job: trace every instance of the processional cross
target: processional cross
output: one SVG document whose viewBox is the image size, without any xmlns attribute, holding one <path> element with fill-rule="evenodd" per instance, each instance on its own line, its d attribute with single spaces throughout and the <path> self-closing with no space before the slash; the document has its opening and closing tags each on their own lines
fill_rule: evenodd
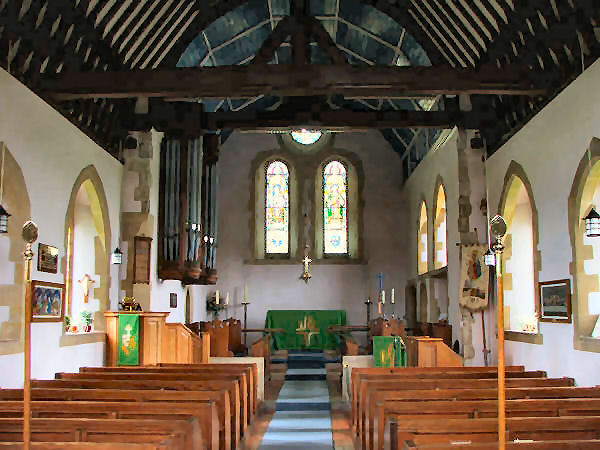
<svg viewBox="0 0 600 450">
<path fill-rule="evenodd" d="M 301 277 L 306 283 L 307 283 L 310 278 L 312 278 L 312 276 L 309 271 L 309 266 L 312 261 L 312 260 L 307 254 L 304 259 L 302 261 L 304 265 L 304 272 Z"/>
</svg>

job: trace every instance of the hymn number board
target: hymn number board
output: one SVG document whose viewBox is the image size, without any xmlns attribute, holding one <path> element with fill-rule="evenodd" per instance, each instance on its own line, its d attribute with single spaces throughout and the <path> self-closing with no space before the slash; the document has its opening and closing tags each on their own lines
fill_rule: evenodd
<svg viewBox="0 0 600 450">
<path fill-rule="evenodd" d="M 135 236 L 134 241 L 134 259 L 133 266 L 134 278 L 133 282 L 135 283 L 150 284 L 151 243 L 152 245 L 152 238 L 148 237 Z"/>
</svg>

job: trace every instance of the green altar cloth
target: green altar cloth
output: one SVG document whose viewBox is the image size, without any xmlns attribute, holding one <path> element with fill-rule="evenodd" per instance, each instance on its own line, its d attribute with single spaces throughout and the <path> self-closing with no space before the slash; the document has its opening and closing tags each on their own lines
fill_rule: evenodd
<svg viewBox="0 0 600 450">
<path fill-rule="evenodd" d="M 119 314 L 118 323 L 118 366 L 135 366 L 139 365 L 139 314 Z"/>
<path fill-rule="evenodd" d="M 328 349 L 335 350 L 337 347 L 336 339 L 328 330 L 329 325 L 346 325 L 346 312 L 343 310 L 269 310 L 266 317 L 265 328 L 281 328 L 285 330 L 285 333 L 277 333 L 274 337 L 275 348 L 280 350 L 309 349 L 321 350 Z"/>
</svg>

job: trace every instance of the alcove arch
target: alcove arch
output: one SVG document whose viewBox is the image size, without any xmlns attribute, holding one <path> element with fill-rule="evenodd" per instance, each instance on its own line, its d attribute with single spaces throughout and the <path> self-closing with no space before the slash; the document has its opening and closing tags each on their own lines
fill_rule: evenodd
<svg viewBox="0 0 600 450">
<path fill-rule="evenodd" d="M 95 167 L 91 165 L 82 170 L 74 183 L 70 197 L 65 220 L 65 240 L 66 256 L 63 270 L 65 277 L 66 302 L 65 307 L 66 313 L 72 316 L 72 321 L 77 322 L 82 309 L 93 313 L 95 330 L 105 330 L 105 321 L 103 312 L 110 308 L 109 290 L 110 286 L 110 256 L 112 237 L 108 209 L 108 205 L 102 181 Z M 87 305 L 84 300 L 84 282 L 79 282 L 87 274 L 94 282 L 89 292 L 89 300 Z"/>
<path fill-rule="evenodd" d="M 600 339 L 595 339 L 591 336 L 599 316 L 597 312 L 600 307 L 600 277 L 598 269 L 600 262 L 600 239 L 593 237 L 589 238 L 585 236 L 585 223 L 583 219 L 592 208 L 600 209 L 600 139 L 592 138 L 589 147 L 581 159 L 575 175 L 569 196 L 569 233 L 572 251 L 572 259 L 570 270 L 574 283 L 572 303 L 574 330 L 574 347 L 578 350 L 600 352 Z"/>
<path fill-rule="evenodd" d="M 538 250 L 538 215 L 531 185 L 522 166 L 513 161 L 509 164 L 505 177 L 503 189 L 498 210 L 507 222 L 507 233 L 504 240 L 505 247 L 502 264 L 504 280 L 505 327 L 508 332 L 513 331 L 521 334 L 539 335 L 539 299 L 537 286 L 540 261 Z M 535 340 L 528 340 L 529 343 L 542 343 Z"/>
<path fill-rule="evenodd" d="M 3 185 L 3 193 L 2 204 L 11 215 L 8 221 L 8 234 L 0 234 L 0 258 L 7 267 L 2 269 L 5 276 L 0 281 L 0 331 L 0 355 L 23 353 L 23 338 L 22 334 L 24 311 L 23 304 L 24 262 L 23 257 L 24 245 L 21 235 L 22 225 L 31 218 L 31 202 L 26 182 L 21 168 L 7 146 L 5 147 L 4 158 L 4 172 L 0 177 L 4 176 Z"/>
</svg>

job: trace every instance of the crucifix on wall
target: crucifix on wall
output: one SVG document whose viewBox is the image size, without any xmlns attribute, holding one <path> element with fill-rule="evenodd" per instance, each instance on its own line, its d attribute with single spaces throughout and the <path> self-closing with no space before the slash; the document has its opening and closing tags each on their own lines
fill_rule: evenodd
<svg viewBox="0 0 600 450">
<path fill-rule="evenodd" d="M 89 301 L 89 296 L 92 286 L 95 282 L 90 276 L 89 274 L 86 274 L 77 282 L 82 285 L 84 297 L 84 303 L 88 303 Z"/>
</svg>

